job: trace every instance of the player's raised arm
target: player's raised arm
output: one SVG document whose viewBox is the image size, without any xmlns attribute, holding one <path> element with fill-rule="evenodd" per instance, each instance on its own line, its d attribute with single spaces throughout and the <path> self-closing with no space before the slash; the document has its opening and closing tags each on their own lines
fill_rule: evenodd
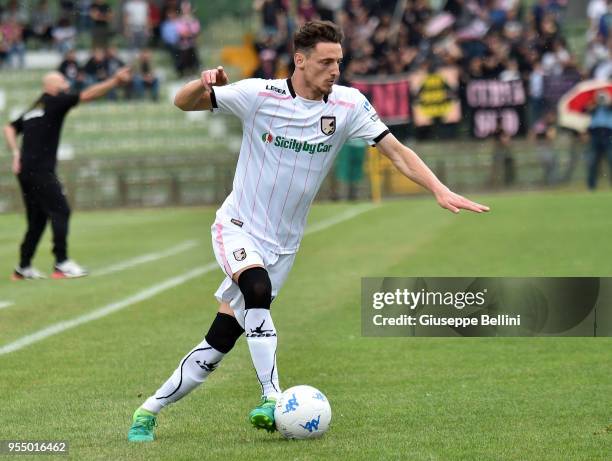
<svg viewBox="0 0 612 461">
<path fill-rule="evenodd" d="M 200 79 L 194 80 L 188 83 L 181 88 L 175 97 L 174 105 L 184 111 L 197 111 L 210 110 L 214 107 L 211 100 L 212 86 L 225 86 L 229 81 L 229 77 L 221 65 L 215 69 L 202 71 Z"/>
<path fill-rule="evenodd" d="M 102 97 L 118 86 L 128 83 L 131 79 L 131 69 L 126 66 L 118 70 L 113 76 L 106 80 L 89 87 L 80 93 L 80 102 L 88 102 L 93 101 Z"/>
<path fill-rule="evenodd" d="M 454 213 L 458 213 L 462 209 L 480 213 L 489 211 L 489 207 L 472 201 L 460 195 L 453 192 L 441 182 L 416 153 L 409 148 L 400 143 L 392 134 L 387 134 L 378 142 L 377 147 L 383 155 L 387 156 L 398 170 L 407 177 L 432 192 L 440 206 Z"/>
</svg>

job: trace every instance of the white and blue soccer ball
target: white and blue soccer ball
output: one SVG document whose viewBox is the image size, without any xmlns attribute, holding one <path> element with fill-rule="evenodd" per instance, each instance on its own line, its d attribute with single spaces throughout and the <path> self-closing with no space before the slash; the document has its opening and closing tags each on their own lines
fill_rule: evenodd
<svg viewBox="0 0 612 461">
<path fill-rule="evenodd" d="M 329 402 L 325 395 L 314 387 L 306 385 L 298 385 L 285 390 L 277 401 L 275 409 L 275 421 L 278 431 L 285 437 L 291 439 L 304 439 L 320 437 L 329 429 L 332 414 Z"/>
</svg>

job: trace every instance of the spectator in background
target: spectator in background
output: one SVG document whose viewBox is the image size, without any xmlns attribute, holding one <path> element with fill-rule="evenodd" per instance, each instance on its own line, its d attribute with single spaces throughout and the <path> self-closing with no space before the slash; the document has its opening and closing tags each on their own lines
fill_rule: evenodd
<svg viewBox="0 0 612 461">
<path fill-rule="evenodd" d="M 543 171 L 543 184 L 548 185 L 554 184 L 557 180 L 557 169 L 558 159 L 554 144 L 557 136 L 556 119 L 556 109 L 550 109 L 536 124 L 534 128 L 534 134 L 539 158 Z"/>
<path fill-rule="evenodd" d="M 85 76 L 79 64 L 74 50 L 69 50 L 64 56 L 64 58 L 58 69 L 67 79 L 73 92 L 81 92 L 85 87 Z"/>
<path fill-rule="evenodd" d="M 509 59 L 505 65 L 505 69 L 500 73 L 499 77 L 500 81 L 507 82 L 509 81 L 520 80 L 521 76 L 518 63 L 516 59 Z"/>
<path fill-rule="evenodd" d="M 112 75 L 116 73 L 119 69 L 125 66 L 125 62 L 121 58 L 118 53 L 118 50 L 116 46 L 111 46 L 106 50 L 105 63 L 106 61 L 107 73 L 108 75 Z"/>
<path fill-rule="evenodd" d="M 600 16 L 599 27 L 598 33 L 607 41 L 611 34 L 612 28 L 612 0 L 607 0 L 606 12 Z"/>
<path fill-rule="evenodd" d="M 298 22 L 298 26 L 302 25 L 306 22 L 320 19 L 318 12 L 314 5 L 312 0 L 299 0 L 297 12 Z"/>
<path fill-rule="evenodd" d="M 105 50 L 102 48 L 95 48 L 92 55 L 83 68 L 85 74 L 86 86 L 89 86 L 103 81 L 107 79 L 109 75 L 108 72 L 108 68 L 105 57 Z"/>
<path fill-rule="evenodd" d="M 502 121 L 498 119 L 497 128 L 494 138 L 494 142 L 491 177 L 491 186 L 496 187 L 503 185 L 511 186 L 515 179 L 515 169 L 511 146 L 511 137 L 503 129 Z"/>
<path fill-rule="evenodd" d="M 11 67 L 23 69 L 25 66 L 25 44 L 23 38 L 23 26 L 17 21 L 17 17 L 14 15 L 8 15 L 6 20 L 0 24 L 0 35 L 2 38 L 2 48 L 5 55 L 5 59 Z"/>
<path fill-rule="evenodd" d="M 110 46 L 106 51 L 104 60 L 106 69 L 106 74 L 110 76 L 110 75 L 114 75 L 117 71 L 125 66 L 125 63 L 120 57 L 116 46 Z M 116 87 L 107 93 L 107 99 L 114 101 L 118 99 L 117 91 Z M 129 97 L 130 84 L 124 87 L 124 95 L 126 99 Z"/>
<path fill-rule="evenodd" d="M 159 79 L 153 68 L 151 51 L 147 49 L 143 49 L 140 53 L 135 68 L 132 82 L 134 94 L 137 99 L 142 99 L 145 97 L 145 93 L 148 92 L 153 101 L 157 102 L 159 98 Z"/>
<path fill-rule="evenodd" d="M 358 199 L 359 185 L 363 178 L 363 168 L 367 153 L 367 145 L 362 139 L 352 139 L 347 141 L 339 151 L 334 167 L 334 174 L 332 179 L 331 196 L 332 201 L 340 198 L 339 189 L 339 183 L 345 184 L 347 191 L 347 200 L 354 201 Z"/>
<path fill-rule="evenodd" d="M 141 49 L 147 45 L 150 34 L 149 11 L 149 3 L 145 0 L 127 0 L 124 6 L 123 12 L 124 32 L 126 39 L 131 50 L 136 51 Z"/>
<path fill-rule="evenodd" d="M 253 74 L 253 78 L 270 79 L 276 79 L 276 65 L 277 53 L 273 49 L 267 48 L 260 52 L 259 57 L 260 65 Z"/>
<path fill-rule="evenodd" d="M 161 37 L 161 33 L 160 29 L 162 17 L 162 13 L 160 8 L 155 0 L 148 0 L 149 10 L 149 24 L 151 32 L 150 43 L 152 46 L 156 47 L 159 45 Z"/>
<path fill-rule="evenodd" d="M 592 75 L 594 79 L 599 80 L 612 80 L 612 36 L 607 39 L 607 46 L 603 49 L 598 62 L 593 68 Z"/>
<path fill-rule="evenodd" d="M 179 0 L 163 0 L 162 4 L 161 11 L 162 18 L 165 18 L 167 16 L 168 12 L 172 11 L 178 14 L 180 10 Z"/>
<path fill-rule="evenodd" d="M 337 17 L 343 5 L 344 0 L 316 0 L 317 11 L 319 16 L 321 20 L 328 20 L 333 22 L 337 22 Z"/>
<path fill-rule="evenodd" d="M 30 25 L 27 31 L 27 36 L 26 41 L 30 38 L 34 38 L 44 45 L 50 45 L 52 41 L 52 29 L 55 22 L 52 14 L 49 8 L 48 0 L 39 0 L 34 10 L 32 11 Z"/>
<path fill-rule="evenodd" d="M 609 53 L 609 48 L 606 44 L 602 36 L 598 35 L 593 38 L 593 39 L 587 46 L 584 64 L 589 75 L 593 75 L 596 68 L 600 63 L 608 59 Z M 611 45 L 612 47 L 612 42 L 609 41 Z"/>
<path fill-rule="evenodd" d="M 104 0 L 93 0 L 90 9 L 90 17 L 92 21 L 91 33 L 92 41 L 92 48 L 100 48 L 107 49 L 111 34 L 111 22 L 113 17 L 113 13 L 110 4 Z"/>
<path fill-rule="evenodd" d="M 177 21 L 177 29 L 179 37 L 178 48 L 179 57 L 178 70 L 180 76 L 188 75 L 199 71 L 199 59 L 197 47 L 197 39 L 201 28 L 199 20 L 193 15 L 191 5 L 188 1 L 183 1 L 181 5 L 181 14 Z"/>
<path fill-rule="evenodd" d="M 72 22 L 76 13 L 76 4 L 74 0 L 60 0 L 60 17 L 65 17 L 70 18 Z"/>
<path fill-rule="evenodd" d="M 12 21 L 18 23 L 21 27 L 25 27 L 29 22 L 29 18 L 28 11 L 23 2 L 19 2 L 18 0 L 9 0 L 2 14 L 1 18 L 2 22 L 7 22 Z"/>
<path fill-rule="evenodd" d="M 180 38 L 178 26 L 178 15 L 175 9 L 168 9 L 166 13 L 164 22 L 161 25 L 161 37 L 165 47 L 170 55 L 176 71 L 179 75 L 179 44 Z"/>
<path fill-rule="evenodd" d="M 529 97 L 530 119 L 530 126 L 533 128 L 536 123 L 542 116 L 544 108 L 544 74 L 542 66 L 539 62 L 535 62 L 532 70 L 529 76 L 529 86 L 528 93 Z"/>
<path fill-rule="evenodd" d="M 255 10 L 260 14 L 263 30 L 266 35 L 275 36 L 279 34 L 280 30 L 280 22 L 287 12 L 281 0 L 255 0 L 253 5 Z"/>
<path fill-rule="evenodd" d="M 52 35 L 56 49 L 62 54 L 64 54 L 70 50 L 74 49 L 77 32 L 76 28 L 71 23 L 69 18 L 63 16 L 59 21 L 56 27 L 53 28 Z"/>
<path fill-rule="evenodd" d="M 92 21 L 90 13 L 92 0 L 78 0 L 77 5 L 77 28 L 79 32 L 86 32 L 90 31 L 91 27 Z"/>
<path fill-rule="evenodd" d="M 589 133 L 591 137 L 591 147 L 587 161 L 588 172 L 587 183 L 589 190 L 595 190 L 596 189 L 599 172 L 599 165 L 604 157 L 607 159 L 609 166 L 609 178 L 612 185 L 612 98 L 607 91 L 604 90 L 597 92 L 595 100 L 588 109 L 591 113 L 591 119 L 589 127 Z"/>
<path fill-rule="evenodd" d="M 591 40 L 595 38 L 598 34 L 599 30 L 599 25 L 601 17 L 607 12 L 607 4 L 606 0 L 590 0 L 587 7 L 587 15 L 590 21 L 588 33 L 588 39 Z"/>
</svg>

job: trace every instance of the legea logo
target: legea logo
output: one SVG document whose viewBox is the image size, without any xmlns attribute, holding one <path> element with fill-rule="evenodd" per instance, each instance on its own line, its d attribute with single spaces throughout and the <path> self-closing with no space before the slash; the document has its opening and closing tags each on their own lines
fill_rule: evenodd
<svg viewBox="0 0 612 461">
<path fill-rule="evenodd" d="M 309 143 L 306 141 L 302 141 L 292 138 L 286 138 L 282 136 L 274 136 L 268 132 L 264 132 L 261 137 L 262 141 L 267 144 L 273 143 L 274 147 L 280 147 L 284 149 L 289 149 L 295 151 L 296 153 L 305 152 L 312 154 L 319 153 L 326 153 L 330 151 L 333 145 L 321 142 L 319 143 Z"/>
</svg>

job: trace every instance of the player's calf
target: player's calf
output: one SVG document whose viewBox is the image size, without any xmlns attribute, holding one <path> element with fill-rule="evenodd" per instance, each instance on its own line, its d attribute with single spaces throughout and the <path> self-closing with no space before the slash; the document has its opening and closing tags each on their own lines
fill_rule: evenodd
<svg viewBox="0 0 612 461">
<path fill-rule="evenodd" d="M 238 283 L 245 300 L 245 307 L 244 322 L 247 341 L 253 362 L 262 390 L 262 402 L 248 414 L 250 422 L 257 428 L 271 431 L 275 430 L 274 419 L 274 407 L 276 399 L 281 393 L 276 362 L 277 334 L 270 312 L 270 307 L 272 299 L 272 287 L 268 273 L 263 267 L 255 267 L 244 271 L 239 278 Z"/>
<path fill-rule="evenodd" d="M 156 416 L 164 407 L 181 399 L 197 387 L 216 369 L 223 358 L 234 346 L 237 340 L 244 331 L 232 315 L 218 312 L 204 340 L 189 352 L 181 361 L 178 367 L 167 381 L 157 390 L 155 394 L 147 399 L 134 415 L 132 426 L 128 434 L 128 441 L 150 441 L 154 439 L 154 424 L 148 419 L 144 417 L 139 419 L 137 415 L 151 415 Z"/>
</svg>

